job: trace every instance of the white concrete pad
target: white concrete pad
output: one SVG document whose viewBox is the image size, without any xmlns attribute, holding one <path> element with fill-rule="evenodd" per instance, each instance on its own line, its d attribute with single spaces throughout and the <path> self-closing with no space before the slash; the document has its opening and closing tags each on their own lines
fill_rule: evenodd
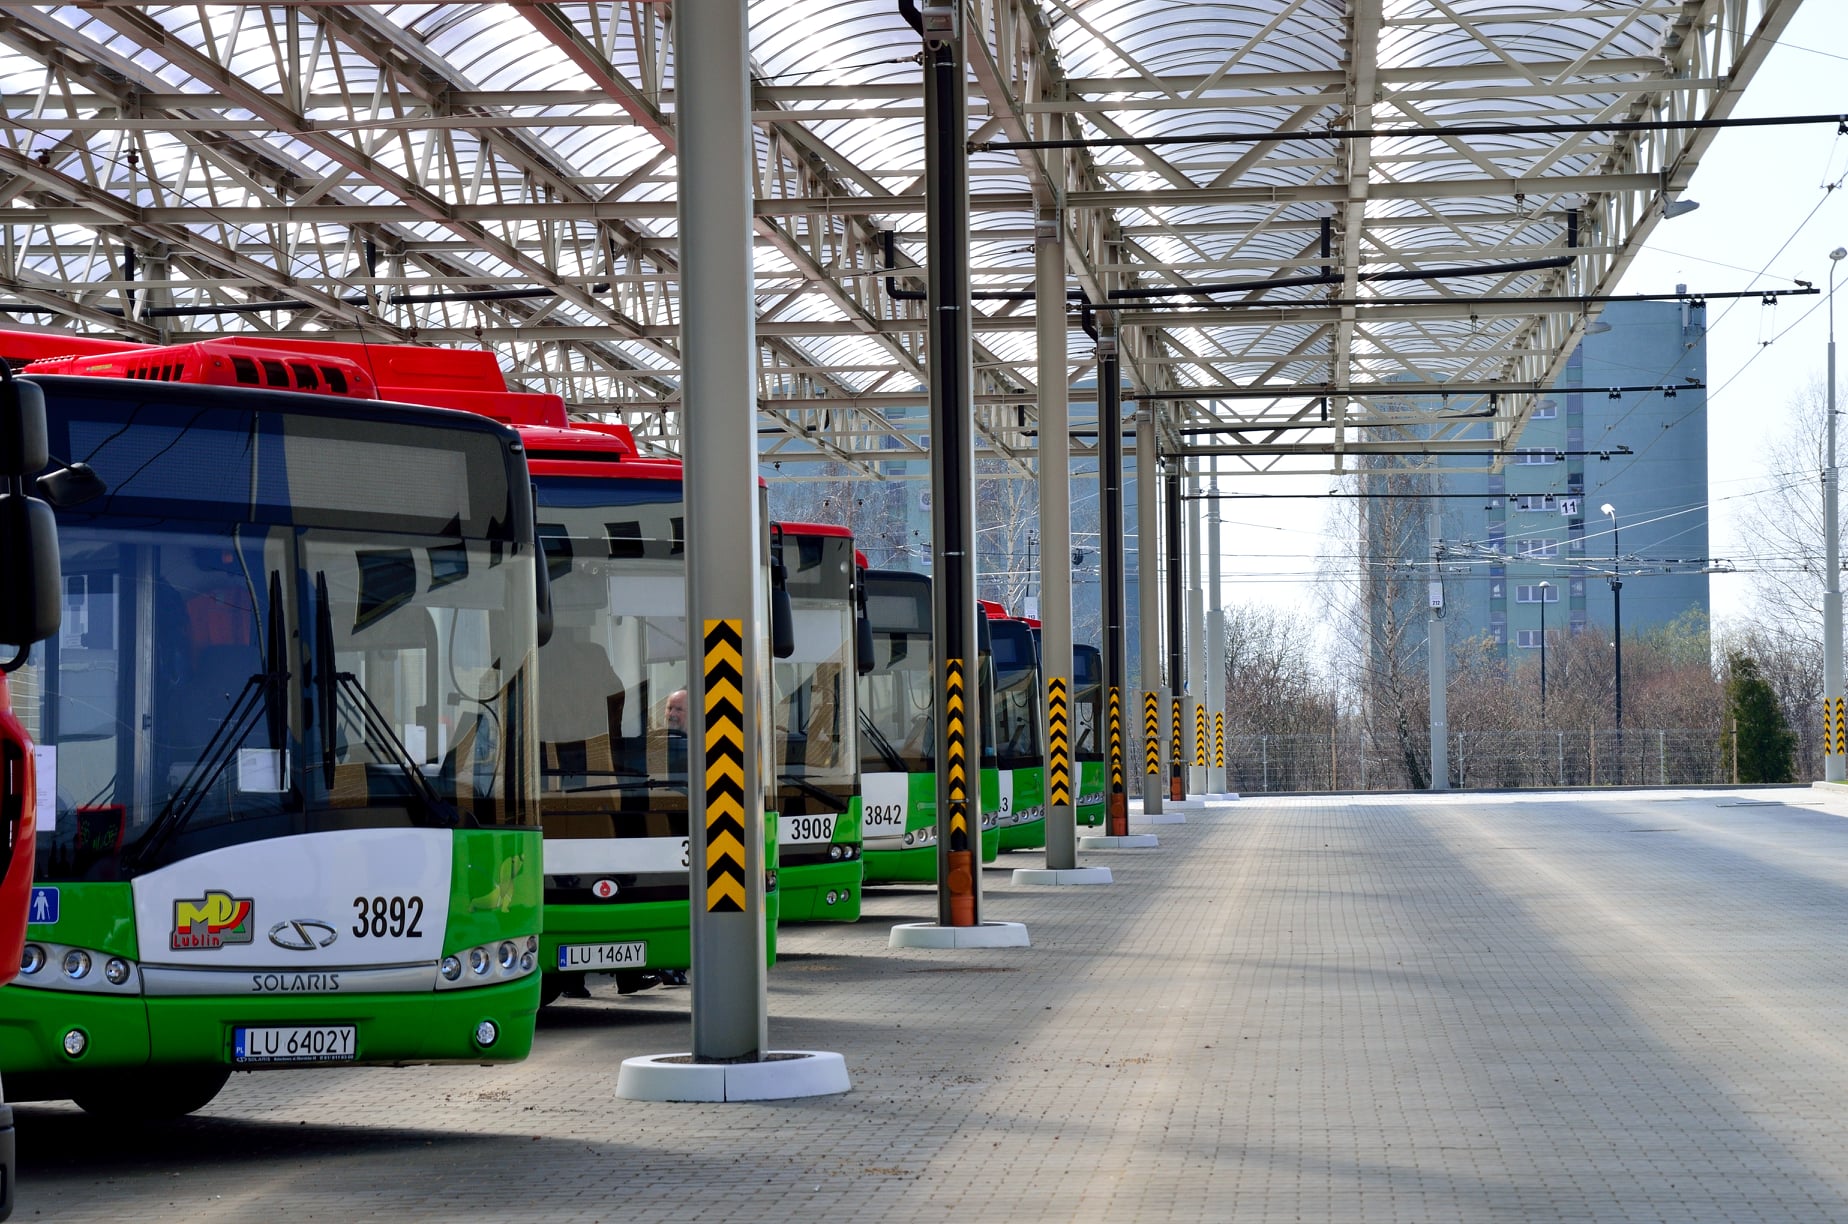
<svg viewBox="0 0 1848 1224">
<path fill-rule="evenodd" d="M 984 922 L 978 925 L 965 927 L 944 926 L 934 923 L 908 923 L 892 927 L 888 947 L 899 948 L 955 949 L 1018 947 L 1030 946 L 1027 928 L 1023 923 L 1003 922 Z"/>
<path fill-rule="evenodd" d="M 1186 816 L 1185 812 L 1164 811 L 1156 814 L 1145 814 L 1140 818 L 1140 823 L 1155 825 L 1177 825 L 1186 823 Z"/>
<path fill-rule="evenodd" d="M 778 1100 L 836 1094 L 850 1091 L 851 1085 L 842 1055 L 818 1051 L 771 1051 L 760 1061 L 727 1064 L 693 1063 L 689 1053 L 634 1057 L 622 1061 L 615 1095 L 622 1099 L 652 1101 L 707 1102 Z"/>
<path fill-rule="evenodd" d="M 1232 802 L 1238 801 L 1240 798 L 1239 792 L 1216 792 L 1208 795 L 1208 800 L 1213 803 Z"/>
<path fill-rule="evenodd" d="M 1019 885 L 1097 885 L 1110 884 L 1114 881 L 1109 868 L 1089 867 L 1070 869 L 1017 869 L 1013 872 L 1012 883 Z"/>
<path fill-rule="evenodd" d="M 1081 836 L 1078 840 L 1078 850 L 1134 849 L 1153 848 L 1159 845 L 1158 836 L 1151 834 L 1132 834 L 1130 835 L 1099 835 Z"/>
</svg>

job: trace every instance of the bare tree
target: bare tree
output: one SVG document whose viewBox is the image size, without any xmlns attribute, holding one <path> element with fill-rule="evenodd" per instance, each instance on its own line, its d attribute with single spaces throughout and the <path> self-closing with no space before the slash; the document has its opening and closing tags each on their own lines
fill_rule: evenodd
<svg viewBox="0 0 1848 1224">
<path fill-rule="evenodd" d="M 1425 664 L 1427 637 L 1424 595 L 1431 573 L 1420 494 L 1430 493 L 1430 476 L 1397 468 L 1392 457 L 1377 457 L 1358 482 L 1361 495 L 1336 515 L 1337 548 L 1353 551 L 1323 556 L 1326 588 L 1342 593 L 1329 613 L 1341 669 L 1359 700 L 1358 714 L 1367 737 L 1379 747 L 1376 780 L 1422 790 L 1430 784 L 1429 695 Z"/>
</svg>

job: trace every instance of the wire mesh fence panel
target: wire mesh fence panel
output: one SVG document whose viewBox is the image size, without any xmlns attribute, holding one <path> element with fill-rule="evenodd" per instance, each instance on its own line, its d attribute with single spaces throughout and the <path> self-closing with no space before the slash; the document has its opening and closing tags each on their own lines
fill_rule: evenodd
<svg viewBox="0 0 1848 1224">
<path fill-rule="evenodd" d="M 1509 789 L 1590 786 L 1670 786 L 1723 784 L 1733 780 L 1732 756 L 1719 729 L 1686 728 L 1456 731 L 1447 739 L 1452 787 Z M 1406 749 L 1363 732 L 1294 735 L 1228 734 L 1225 745 L 1230 788 L 1242 794 L 1340 790 L 1398 790 L 1428 785 L 1428 751 L 1419 743 L 1420 759 L 1408 762 Z"/>
</svg>

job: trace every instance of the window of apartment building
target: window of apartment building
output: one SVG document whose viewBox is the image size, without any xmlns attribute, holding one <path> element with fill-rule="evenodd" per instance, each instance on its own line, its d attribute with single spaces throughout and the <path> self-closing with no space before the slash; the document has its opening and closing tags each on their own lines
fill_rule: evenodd
<svg viewBox="0 0 1848 1224">
<path fill-rule="evenodd" d="M 1552 464 L 1558 461 L 1558 453 L 1555 449 L 1547 448 L 1521 448 L 1516 451 L 1516 465 L 1545 465 Z"/>
<path fill-rule="evenodd" d="M 1529 495 L 1518 495 L 1515 499 L 1515 507 L 1518 511 L 1527 512 L 1551 512 L 1554 508 L 1554 496 L 1550 494 L 1533 494 Z"/>
<path fill-rule="evenodd" d="M 1585 595 L 1585 580 L 1581 577 L 1576 577 L 1569 580 L 1569 595 L 1576 598 L 1583 598 Z"/>
<path fill-rule="evenodd" d="M 1540 647 L 1542 634 L 1539 630 L 1518 630 L 1516 636 L 1516 647 L 1524 649 L 1536 649 Z"/>
<path fill-rule="evenodd" d="M 1516 587 L 1516 603 L 1556 603 L 1559 598 L 1559 589 L 1557 585 L 1523 584 Z"/>
<path fill-rule="evenodd" d="M 1558 408 L 1556 401 L 1541 401 L 1535 408 L 1531 419 L 1541 420 L 1557 418 Z"/>
<path fill-rule="evenodd" d="M 1518 556 L 1533 558 L 1554 557 L 1558 555 L 1559 541 L 1555 538 L 1525 538 L 1516 541 Z"/>
</svg>

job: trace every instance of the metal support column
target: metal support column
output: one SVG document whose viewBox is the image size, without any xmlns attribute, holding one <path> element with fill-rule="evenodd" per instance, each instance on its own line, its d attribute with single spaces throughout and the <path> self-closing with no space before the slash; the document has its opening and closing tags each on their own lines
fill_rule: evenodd
<svg viewBox="0 0 1848 1224">
<path fill-rule="evenodd" d="M 1156 458 L 1157 447 L 1153 406 L 1145 404 L 1138 410 L 1136 430 L 1136 467 L 1138 512 L 1137 559 L 1139 607 L 1139 669 L 1143 696 L 1142 711 L 1144 755 L 1143 801 L 1145 815 L 1160 815 L 1166 788 L 1162 767 L 1162 713 L 1168 694 L 1162 679 L 1161 634 L 1161 547 L 1159 539 L 1160 489 Z"/>
<path fill-rule="evenodd" d="M 1429 601 L 1427 656 L 1430 722 L 1431 790 L 1449 790 L 1447 711 L 1447 654 L 1443 607 L 1441 502 L 1433 498 L 1426 507 L 1432 567 L 1429 583 Z"/>
<path fill-rule="evenodd" d="M 697 1062 L 756 1060 L 767 1047 L 763 761 L 757 736 L 767 679 L 763 657 L 763 531 L 758 499 L 754 309 L 752 139 L 745 5 L 734 0 L 699 0 L 682 4 L 674 29 L 677 63 L 701 65 L 701 88 L 682 91 L 675 106 L 681 247 L 682 399 L 691 425 L 684 435 L 688 623 L 693 652 L 689 677 L 691 922 L 693 1059 Z"/>
<path fill-rule="evenodd" d="M 1214 739 L 1208 790 L 1217 793 L 1230 793 L 1232 789 L 1225 751 L 1225 627 L 1221 586 L 1221 568 L 1220 503 L 1215 496 L 1207 505 L 1207 627 L 1205 683 L 1203 696 L 1206 701 Z M 1214 475 L 1210 488 L 1214 496 L 1218 493 L 1217 472 L 1218 458 L 1211 459 Z"/>
<path fill-rule="evenodd" d="M 1833 291 L 1836 268 L 1847 253 L 1839 247 L 1832 251 L 1828 300 L 1828 330 L 1826 376 L 1826 451 L 1823 475 L 1825 548 L 1824 635 L 1824 740 L 1825 780 L 1837 783 L 1848 779 L 1848 755 L 1844 755 L 1844 702 L 1842 597 L 1839 533 L 1839 469 L 1837 465 L 1836 350 L 1833 321 Z"/>
<path fill-rule="evenodd" d="M 978 691 L 972 400 L 973 370 L 969 312 L 966 73 L 962 50 L 961 7 L 931 5 L 924 11 L 924 106 L 926 118 L 928 270 L 928 370 L 931 434 L 934 667 L 940 712 L 936 730 L 938 821 L 939 923 L 944 926 L 980 926 L 980 719 L 975 715 Z"/>
<path fill-rule="evenodd" d="M 1061 213 L 1051 210 L 1039 216 L 1035 233 L 1039 451 L 1040 605 L 1042 670 L 1047 688 L 1046 833 L 1045 867 L 1051 870 L 1071 870 L 1077 867 L 1070 699 L 1073 656 L 1069 417 L 1067 395 L 1067 321 L 1065 303 L 1065 258 Z"/>
<path fill-rule="evenodd" d="M 1166 549 L 1162 555 L 1165 561 L 1168 659 L 1166 672 L 1170 687 L 1170 727 L 1169 796 L 1177 802 L 1187 797 L 1184 747 L 1187 731 L 1184 720 L 1186 683 L 1185 650 L 1182 506 L 1180 463 L 1177 455 L 1164 479 L 1166 514 Z"/>
<path fill-rule="evenodd" d="M 1211 759 L 1210 730 L 1206 701 L 1206 627 L 1204 582 L 1205 554 L 1202 524 L 1201 478 L 1196 470 L 1189 477 L 1189 490 L 1193 497 L 1188 503 L 1188 643 L 1187 708 L 1184 712 L 1189 729 L 1189 792 L 1200 796 L 1209 790 L 1208 778 Z"/>
<path fill-rule="evenodd" d="M 1126 590 L 1124 555 L 1123 458 L 1119 371 L 1113 313 L 1103 321 L 1106 329 L 1097 340 L 1098 424 L 1101 447 L 1100 472 L 1100 559 L 1105 627 L 1104 658 L 1106 713 L 1107 836 L 1127 836 L 1127 777 L 1132 764 L 1127 760 L 1128 728 L 1138 715 L 1127 685 L 1125 614 Z"/>
</svg>

